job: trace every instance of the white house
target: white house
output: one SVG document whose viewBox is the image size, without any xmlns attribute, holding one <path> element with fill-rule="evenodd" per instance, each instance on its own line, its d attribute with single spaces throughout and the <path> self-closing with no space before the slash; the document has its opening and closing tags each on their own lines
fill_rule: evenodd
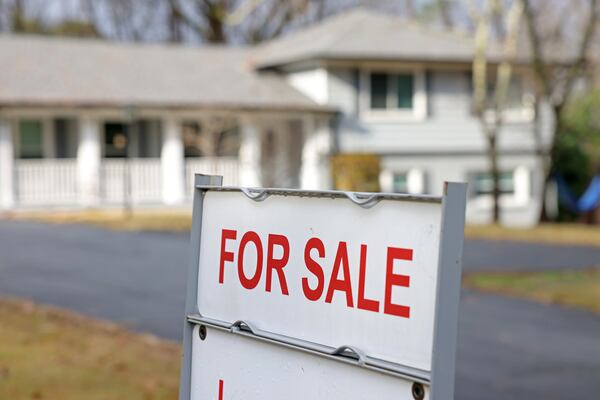
<svg viewBox="0 0 600 400">
<path fill-rule="evenodd" d="M 490 183 L 484 138 L 471 106 L 472 38 L 422 26 L 391 16 L 360 9 L 331 18 L 320 24 L 256 47 L 196 47 L 138 44 L 119 44 L 97 41 L 25 36 L 0 36 L 0 206 L 5 209 L 36 206 L 99 206 L 122 203 L 129 192 L 132 204 L 182 204 L 190 199 L 193 172 L 223 174 L 227 185 L 271 186 L 331 189 L 328 157 L 335 153 L 369 153 L 381 156 L 383 169 L 380 179 L 384 191 L 439 194 L 444 180 L 468 181 L 472 185 L 467 218 L 472 222 L 487 222 L 491 215 Z M 536 136 L 547 146 L 553 123 L 545 105 L 536 100 L 526 67 L 520 67 L 510 90 L 510 105 L 500 140 L 503 222 L 524 225 L 536 223 L 539 212 L 542 178 Z M 196 145 L 219 120 L 223 125 L 217 143 L 206 155 Z M 498 52 L 491 48 L 489 57 L 492 64 L 498 60 Z"/>
</svg>

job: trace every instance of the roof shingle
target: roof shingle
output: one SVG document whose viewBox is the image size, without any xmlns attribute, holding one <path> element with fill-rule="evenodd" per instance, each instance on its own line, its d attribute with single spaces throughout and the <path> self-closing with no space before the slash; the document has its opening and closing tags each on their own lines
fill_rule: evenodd
<svg viewBox="0 0 600 400">
<path fill-rule="evenodd" d="M 0 35 L 0 104 L 35 104 L 88 105 L 119 105 L 136 104 L 166 107 L 190 107 L 325 110 L 323 108 L 290 86 L 280 77 L 270 74 L 258 73 L 246 62 L 249 49 L 226 47 L 202 47 L 137 44 L 116 44 L 97 40 L 65 39 L 31 36 Z"/>
</svg>

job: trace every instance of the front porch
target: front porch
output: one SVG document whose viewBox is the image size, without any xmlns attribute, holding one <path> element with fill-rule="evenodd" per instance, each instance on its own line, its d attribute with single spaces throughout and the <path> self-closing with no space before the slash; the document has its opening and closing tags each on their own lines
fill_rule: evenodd
<svg viewBox="0 0 600 400">
<path fill-rule="evenodd" d="M 331 137 L 327 117 L 321 115 L 256 113 L 232 114 L 173 113 L 165 114 L 140 111 L 133 115 L 131 111 L 86 113 L 70 110 L 61 112 L 15 110 L 0 116 L 0 209 L 51 207 L 91 207 L 183 205 L 191 201 L 194 174 L 199 173 L 224 176 L 224 185 L 330 189 L 328 158 Z"/>
</svg>

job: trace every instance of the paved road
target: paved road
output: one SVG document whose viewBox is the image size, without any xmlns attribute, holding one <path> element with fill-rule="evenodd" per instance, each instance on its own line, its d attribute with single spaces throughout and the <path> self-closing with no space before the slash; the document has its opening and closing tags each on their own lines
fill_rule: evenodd
<svg viewBox="0 0 600 400">
<path fill-rule="evenodd" d="M 558 269 L 568 267 L 577 268 L 600 267 L 600 247 L 566 246 L 561 246 L 520 242 L 504 242 L 480 240 L 469 240 L 465 242 L 464 257 L 464 271 L 483 270 L 521 270 Z"/>
<path fill-rule="evenodd" d="M 92 227 L 72 225 L 60 227 L 33 223 L 2 221 L 0 225 L 0 295 L 22 296 L 68 308 L 87 314 L 123 323 L 135 329 L 147 331 L 176 340 L 180 338 L 187 260 L 188 239 L 186 234 L 114 232 Z M 478 400 L 590 398 L 600 391 L 600 317 L 589 313 L 535 304 L 525 301 L 468 292 L 463 293 L 461 309 L 457 380 L 457 399 Z M 468 241 L 465 250 L 465 270 L 580 267 L 600 264 L 600 249 L 473 241 Z"/>
</svg>

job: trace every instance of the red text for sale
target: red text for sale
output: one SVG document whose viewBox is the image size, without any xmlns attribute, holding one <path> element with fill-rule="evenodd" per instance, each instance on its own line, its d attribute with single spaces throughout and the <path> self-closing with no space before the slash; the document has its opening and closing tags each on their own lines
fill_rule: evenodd
<svg viewBox="0 0 600 400">
<path fill-rule="evenodd" d="M 331 304 L 337 291 L 341 294 L 335 298 L 345 299 L 345 305 L 350 308 L 355 308 L 410 319 L 410 306 L 392 302 L 392 289 L 396 287 L 410 287 L 410 276 L 394 272 L 394 264 L 396 260 L 413 261 L 413 250 L 408 248 L 388 247 L 386 251 L 385 282 L 380 298 L 368 298 L 365 294 L 365 281 L 367 274 L 367 244 L 360 244 L 360 257 L 353 262 L 358 263 L 358 288 L 352 287 L 350 270 L 351 264 L 349 257 L 347 241 L 339 241 L 335 249 L 327 249 L 322 240 L 317 237 L 311 237 L 304 244 L 304 272 L 301 278 L 302 295 L 308 300 L 314 302 L 323 301 Z M 283 234 L 269 234 L 263 238 L 253 231 L 241 232 L 224 228 L 221 233 L 219 264 L 219 283 L 223 285 L 233 271 L 242 287 L 249 290 L 263 290 L 259 285 L 264 272 L 264 290 L 269 293 L 274 290 L 274 282 L 278 283 L 279 289 L 283 295 L 289 295 L 288 279 L 285 273 L 290 257 L 290 240 Z M 332 267 L 324 265 L 325 258 L 328 251 L 334 251 L 335 256 Z M 256 256 L 250 266 L 244 255 L 249 250 L 255 252 Z M 330 269 L 331 273 L 326 275 L 325 271 Z"/>
</svg>

